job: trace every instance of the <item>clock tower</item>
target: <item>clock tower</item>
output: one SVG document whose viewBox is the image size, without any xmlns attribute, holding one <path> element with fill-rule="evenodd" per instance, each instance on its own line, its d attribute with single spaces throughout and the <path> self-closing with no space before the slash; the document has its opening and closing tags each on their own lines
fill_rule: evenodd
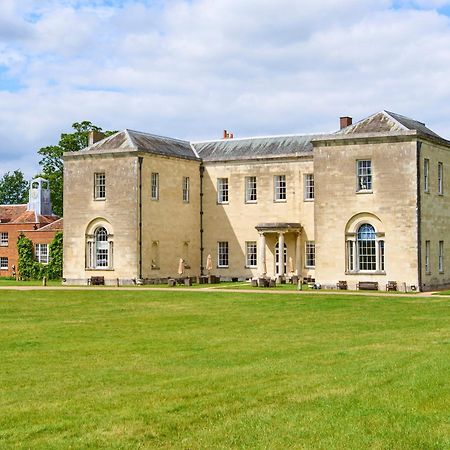
<svg viewBox="0 0 450 450">
<path fill-rule="evenodd" d="M 49 181 L 39 177 L 31 181 L 30 185 L 29 194 L 29 201 L 28 205 L 27 210 L 34 211 L 38 214 L 43 215 L 53 215 L 51 206 Z"/>
</svg>

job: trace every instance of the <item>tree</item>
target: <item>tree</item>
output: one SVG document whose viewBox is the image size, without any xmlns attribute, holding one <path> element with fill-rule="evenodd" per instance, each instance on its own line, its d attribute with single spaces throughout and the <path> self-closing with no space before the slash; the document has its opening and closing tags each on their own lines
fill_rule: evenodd
<svg viewBox="0 0 450 450">
<path fill-rule="evenodd" d="M 72 133 L 62 133 L 58 145 L 53 145 L 41 148 L 38 152 L 42 157 L 39 163 L 42 168 L 41 176 L 47 179 L 50 183 L 52 205 L 54 213 L 61 216 L 63 215 L 63 162 L 62 158 L 64 152 L 73 152 L 78 151 L 88 146 L 88 136 L 90 131 L 95 131 L 102 132 L 106 137 L 116 132 L 114 131 L 102 131 L 100 127 L 93 125 L 90 121 L 75 122 L 72 127 L 75 131 Z"/>
<path fill-rule="evenodd" d="M 28 202 L 28 182 L 25 180 L 24 175 L 20 170 L 15 170 L 13 173 L 6 172 L 0 180 L 0 204 L 22 204 Z"/>
</svg>

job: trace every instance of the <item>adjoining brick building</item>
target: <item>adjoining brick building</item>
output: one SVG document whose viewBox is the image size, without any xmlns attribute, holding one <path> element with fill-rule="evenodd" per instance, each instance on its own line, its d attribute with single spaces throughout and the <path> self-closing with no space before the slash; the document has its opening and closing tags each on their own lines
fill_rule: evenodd
<svg viewBox="0 0 450 450">
<path fill-rule="evenodd" d="M 426 290 L 450 285 L 450 141 L 439 136 L 420 122 L 388 111 L 381 111 L 354 124 L 348 116 L 341 118 L 341 129 L 329 134 L 276 136 L 235 139 L 225 132 L 224 139 L 200 142 L 190 142 L 129 130 L 122 131 L 97 142 L 91 141 L 88 149 L 64 155 L 64 278 L 68 284 L 86 284 L 89 277 L 102 276 L 107 284 L 160 280 L 177 274 L 180 258 L 184 259 L 187 276 L 205 273 L 206 261 L 212 261 L 212 272 L 226 279 L 246 279 L 256 277 L 288 277 L 313 278 L 325 288 L 343 282 L 353 290 L 357 284 L 376 285 L 382 290 L 391 280 L 409 290 Z"/>
<path fill-rule="evenodd" d="M 56 233 L 63 230 L 63 219 L 53 214 L 51 209 L 49 182 L 41 178 L 37 178 L 31 181 L 29 196 L 30 200 L 28 204 L 10 205 L 0 205 L 0 277 L 11 276 L 17 275 L 18 260 L 17 241 L 18 237 L 22 234 L 29 238 L 33 242 L 33 246 L 36 260 L 42 263 L 47 264 L 49 260 L 49 245 L 54 238 Z"/>
</svg>

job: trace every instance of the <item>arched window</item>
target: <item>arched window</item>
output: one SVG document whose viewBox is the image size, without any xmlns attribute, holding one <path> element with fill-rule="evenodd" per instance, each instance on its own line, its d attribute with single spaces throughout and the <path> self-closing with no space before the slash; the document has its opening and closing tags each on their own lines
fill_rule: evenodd
<svg viewBox="0 0 450 450">
<path fill-rule="evenodd" d="M 92 234 L 87 235 L 86 248 L 86 268 L 93 269 L 113 269 L 113 244 L 112 237 L 104 226 L 101 225 L 94 229 Z"/>
<path fill-rule="evenodd" d="M 384 240 L 380 239 L 379 238 L 374 226 L 368 223 L 363 223 L 358 228 L 353 239 L 347 237 L 347 270 L 351 272 L 368 271 L 385 271 L 385 249 Z"/>
</svg>

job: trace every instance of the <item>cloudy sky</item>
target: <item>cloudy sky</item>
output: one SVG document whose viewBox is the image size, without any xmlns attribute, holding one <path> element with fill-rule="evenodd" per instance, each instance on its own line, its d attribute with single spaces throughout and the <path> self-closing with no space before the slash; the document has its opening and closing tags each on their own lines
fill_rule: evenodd
<svg viewBox="0 0 450 450">
<path fill-rule="evenodd" d="M 113 0 L 0 0 L 0 174 L 19 168 L 32 177 L 38 170 L 36 151 L 42 146 L 58 143 L 60 132 L 69 132 L 72 122 L 89 120 L 105 129 L 133 129 L 188 139 L 219 138 L 225 127 L 240 136 L 329 131 L 337 129 L 339 115 L 350 115 L 356 120 L 383 109 L 414 117 L 445 137 L 450 138 L 450 0 Z"/>
</svg>

